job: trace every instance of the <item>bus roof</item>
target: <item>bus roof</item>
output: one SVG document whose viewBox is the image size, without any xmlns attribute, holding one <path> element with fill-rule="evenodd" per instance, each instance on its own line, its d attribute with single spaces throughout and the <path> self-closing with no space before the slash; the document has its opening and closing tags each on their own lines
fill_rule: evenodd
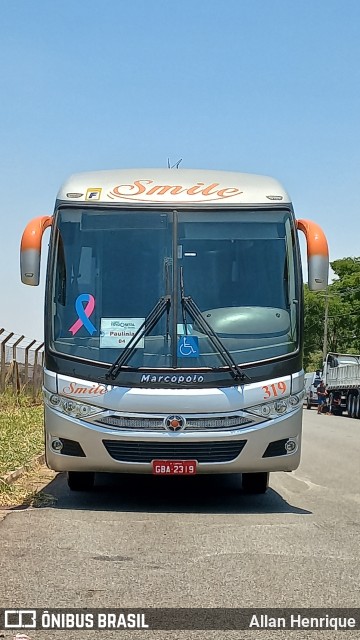
<svg viewBox="0 0 360 640">
<path fill-rule="evenodd" d="M 225 206 L 229 205 L 290 203 L 290 197 L 279 182 L 271 177 L 252 174 L 222 171 L 182 169 L 129 169 L 111 170 L 73 174 L 60 188 L 57 199 L 66 202 L 72 201 L 93 203 L 164 204 L 172 205 L 213 204 Z"/>
</svg>

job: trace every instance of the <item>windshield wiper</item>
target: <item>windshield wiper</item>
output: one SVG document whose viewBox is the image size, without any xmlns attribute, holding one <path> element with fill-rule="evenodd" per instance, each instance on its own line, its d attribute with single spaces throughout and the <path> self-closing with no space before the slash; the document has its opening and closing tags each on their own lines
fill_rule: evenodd
<svg viewBox="0 0 360 640">
<path fill-rule="evenodd" d="M 208 338 L 224 362 L 229 367 L 230 372 L 234 379 L 243 381 L 246 377 L 250 381 L 251 379 L 241 368 L 235 361 L 229 351 L 222 342 L 209 323 L 205 319 L 200 309 L 191 297 L 192 296 L 185 296 L 184 289 L 183 267 L 180 267 L 180 285 L 181 301 L 183 312 L 184 329 L 186 334 L 186 312 L 188 312 L 190 316 Z"/>
<path fill-rule="evenodd" d="M 149 334 L 159 321 L 166 311 L 169 316 L 171 304 L 171 295 L 167 295 L 160 298 L 129 342 L 123 351 L 111 366 L 105 375 L 105 378 L 115 380 L 121 369 L 128 361 L 132 355 L 137 345 L 142 338 Z"/>
</svg>

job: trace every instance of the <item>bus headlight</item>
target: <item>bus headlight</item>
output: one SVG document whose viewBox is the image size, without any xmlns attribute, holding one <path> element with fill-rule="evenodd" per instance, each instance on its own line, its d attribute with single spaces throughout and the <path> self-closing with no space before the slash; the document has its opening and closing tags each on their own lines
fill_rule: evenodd
<svg viewBox="0 0 360 640">
<path fill-rule="evenodd" d="M 274 403 L 274 405 L 275 411 L 280 414 L 286 413 L 288 406 L 287 401 L 285 400 L 281 400 Z"/>
<path fill-rule="evenodd" d="M 104 411 L 104 408 L 95 406 L 82 402 L 75 401 L 71 398 L 64 397 L 57 394 L 50 393 L 46 390 L 44 390 L 44 400 L 46 405 L 59 412 L 73 417 L 82 418 L 90 416 Z"/>
<path fill-rule="evenodd" d="M 304 397 L 304 393 L 302 390 L 300 393 L 289 396 L 291 397 L 279 399 L 274 401 L 251 407 L 245 409 L 246 412 L 260 416 L 265 418 L 274 419 L 280 416 L 294 411 L 299 408 L 299 406 Z"/>
<path fill-rule="evenodd" d="M 261 406 L 261 415 L 265 417 L 267 417 L 270 415 L 271 409 L 270 405 L 269 404 L 265 404 Z"/>
<path fill-rule="evenodd" d="M 76 415 L 77 411 L 77 403 L 74 401 L 65 399 L 61 401 L 60 402 L 57 406 L 62 408 L 64 412 L 70 415 Z"/>
<path fill-rule="evenodd" d="M 61 397 L 55 394 L 51 394 L 49 398 L 49 403 L 50 401 L 51 406 L 56 407 L 60 405 L 61 401 Z"/>
</svg>

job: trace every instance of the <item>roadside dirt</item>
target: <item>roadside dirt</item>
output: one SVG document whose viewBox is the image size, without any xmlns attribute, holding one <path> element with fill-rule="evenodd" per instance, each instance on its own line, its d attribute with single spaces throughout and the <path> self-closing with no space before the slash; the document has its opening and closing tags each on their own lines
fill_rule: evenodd
<svg viewBox="0 0 360 640">
<path fill-rule="evenodd" d="M 49 506 L 57 500 L 50 494 L 46 494 L 46 486 L 56 477 L 57 473 L 49 469 L 44 465 L 39 465 L 26 472 L 17 480 L 9 486 L 2 486 L 0 492 L 0 521 L 10 511 L 16 508 L 38 507 Z"/>
</svg>

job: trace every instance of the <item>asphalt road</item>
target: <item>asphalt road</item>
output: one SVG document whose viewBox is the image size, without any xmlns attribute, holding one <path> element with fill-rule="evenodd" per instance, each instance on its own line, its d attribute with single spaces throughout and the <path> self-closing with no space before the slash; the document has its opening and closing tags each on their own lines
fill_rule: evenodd
<svg viewBox="0 0 360 640">
<path fill-rule="evenodd" d="M 360 607 L 360 566 L 359 553 L 360 529 L 360 421 L 344 417 L 318 416 L 315 410 L 304 410 L 303 461 L 296 472 L 271 474 L 270 488 L 265 495 L 252 497 L 242 495 L 239 477 L 158 478 L 146 476 L 104 476 L 94 492 L 86 494 L 70 493 L 63 475 L 59 475 L 43 491 L 58 498 L 52 507 L 11 511 L 0 523 L 0 605 L 4 607 L 252 607 Z M 31 639 L 116 638 L 183 638 L 286 638 L 290 632 L 253 630 L 242 632 L 199 631 L 145 632 L 112 631 L 38 632 L 30 635 Z M 330 630 L 292 632 L 295 638 L 335 638 L 339 635 Z M 360 638 L 360 632 L 345 632 L 341 638 Z M 5 632 L 4 638 L 13 638 L 13 633 Z"/>
</svg>

